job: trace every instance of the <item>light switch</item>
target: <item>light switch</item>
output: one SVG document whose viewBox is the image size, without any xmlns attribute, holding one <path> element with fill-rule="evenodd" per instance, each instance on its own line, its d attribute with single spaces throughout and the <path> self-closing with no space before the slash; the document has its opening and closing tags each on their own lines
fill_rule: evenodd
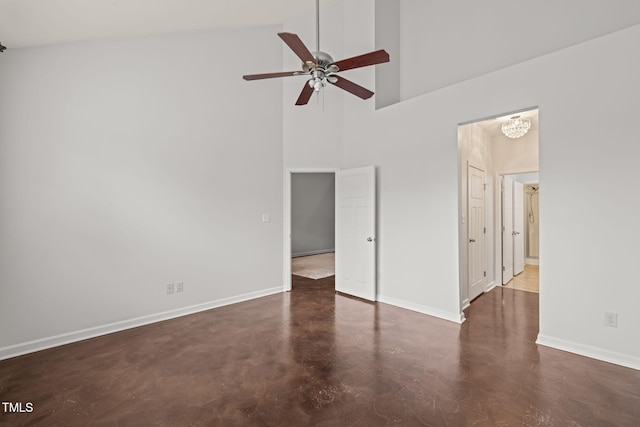
<svg viewBox="0 0 640 427">
<path fill-rule="evenodd" d="M 265 223 L 270 222 L 270 214 L 266 213 L 263 213 L 262 216 L 262 222 Z"/>
</svg>

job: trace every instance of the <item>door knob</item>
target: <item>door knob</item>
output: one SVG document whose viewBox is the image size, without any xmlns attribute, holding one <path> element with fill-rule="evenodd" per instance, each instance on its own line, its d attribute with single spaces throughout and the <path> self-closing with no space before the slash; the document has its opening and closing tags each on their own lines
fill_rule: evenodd
<svg viewBox="0 0 640 427">
<path fill-rule="evenodd" d="M 469 242 L 472 243 L 476 242 L 476 240 L 474 239 L 470 239 Z"/>
</svg>

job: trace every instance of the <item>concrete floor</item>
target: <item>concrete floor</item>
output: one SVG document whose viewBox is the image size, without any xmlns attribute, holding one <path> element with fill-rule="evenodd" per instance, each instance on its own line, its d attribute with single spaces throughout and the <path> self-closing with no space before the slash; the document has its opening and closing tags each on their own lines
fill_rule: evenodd
<svg viewBox="0 0 640 427">
<path fill-rule="evenodd" d="M 314 280 L 294 277 L 294 291 L 254 300 L 35 353 L 0 362 L 0 399 L 5 402 L 33 403 L 32 413 L 0 413 L 0 426 L 44 425 L 245 426 L 383 426 L 387 425 L 476 426 L 637 426 L 640 418 L 640 372 L 534 344 L 538 328 L 538 294 L 499 287 L 476 299 L 466 311 L 467 322 L 460 325 L 380 303 L 369 303 L 334 293 L 333 278 Z"/>
</svg>

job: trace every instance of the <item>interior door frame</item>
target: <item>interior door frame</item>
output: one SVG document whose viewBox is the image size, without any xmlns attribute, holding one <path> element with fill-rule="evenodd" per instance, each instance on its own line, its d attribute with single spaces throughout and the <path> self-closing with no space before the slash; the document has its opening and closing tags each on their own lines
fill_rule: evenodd
<svg viewBox="0 0 640 427">
<path fill-rule="evenodd" d="M 486 274 L 488 270 L 488 255 L 486 249 L 486 207 L 487 173 L 486 168 L 467 160 L 467 210 L 466 214 L 467 220 L 467 281 L 468 300 L 467 304 L 471 303 L 472 299 L 476 298 L 483 293 L 487 292 L 487 287 L 488 283 Z M 483 227 L 485 230 L 482 236 L 482 241 L 480 246 L 482 249 L 484 269 L 486 270 L 484 280 L 482 286 L 482 293 L 473 298 L 472 298 L 470 293 L 471 289 L 471 263 L 472 259 L 471 254 L 472 249 L 469 243 L 471 236 L 471 209 L 470 204 L 471 196 L 470 173 L 471 167 L 483 173 L 483 199 L 482 203 L 483 207 Z"/>
<path fill-rule="evenodd" d="M 523 169 L 512 169 L 506 170 L 495 171 L 494 176 L 494 201 L 495 205 L 494 210 L 494 247 L 495 251 L 494 258 L 494 276 L 496 280 L 496 283 L 502 283 L 502 253 L 503 249 L 502 234 L 502 190 L 502 176 L 507 175 L 533 173 L 539 173 L 539 170 Z M 496 279 L 500 278 L 500 281 Z"/>
<path fill-rule="evenodd" d="M 331 173 L 335 175 L 341 169 L 335 168 L 286 168 L 284 176 L 283 217 L 283 292 L 290 292 L 292 288 L 291 273 L 291 233 L 292 215 L 291 208 L 292 204 L 291 183 L 293 174 L 304 173 Z M 335 242 L 335 233 L 334 240 Z"/>
</svg>

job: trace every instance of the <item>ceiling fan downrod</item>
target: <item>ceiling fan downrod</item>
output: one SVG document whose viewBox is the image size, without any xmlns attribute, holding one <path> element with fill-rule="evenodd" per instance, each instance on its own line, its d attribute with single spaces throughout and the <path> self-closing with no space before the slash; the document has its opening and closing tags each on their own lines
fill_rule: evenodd
<svg viewBox="0 0 640 427">
<path fill-rule="evenodd" d="M 326 78 L 323 72 L 316 69 L 313 73 L 312 77 L 308 83 L 314 90 L 317 93 L 326 86 Z M 320 53 L 320 20 L 319 16 L 320 12 L 320 5 L 319 7 L 320 0 L 316 0 L 316 49 L 315 56 L 317 60 Z"/>
<path fill-rule="evenodd" d="M 316 52 L 320 52 L 320 20 L 319 16 L 320 10 L 319 1 L 321 0 L 316 0 Z"/>
</svg>

